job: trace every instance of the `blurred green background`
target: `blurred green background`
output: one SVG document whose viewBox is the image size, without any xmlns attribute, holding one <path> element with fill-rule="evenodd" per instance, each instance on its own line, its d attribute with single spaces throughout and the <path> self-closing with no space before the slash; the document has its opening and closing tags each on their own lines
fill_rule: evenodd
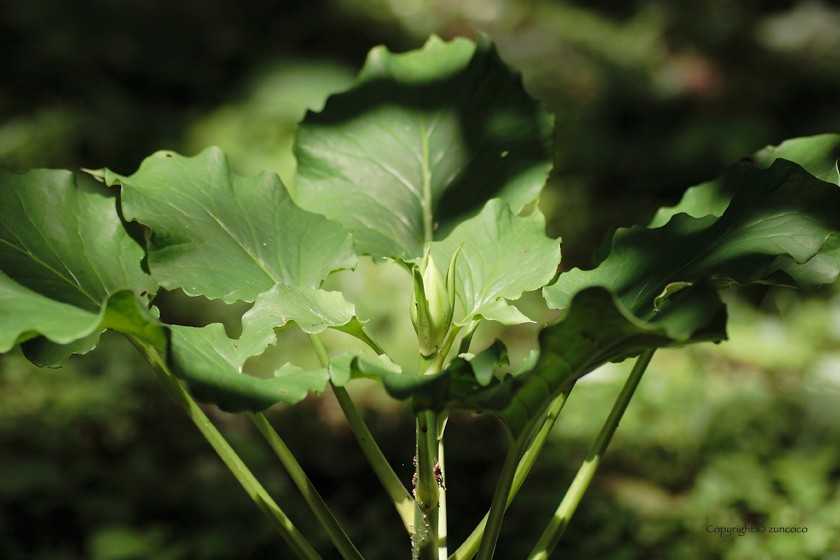
<svg viewBox="0 0 840 560">
<path fill-rule="evenodd" d="M 557 166 L 541 203 L 552 236 L 563 236 L 563 267 L 585 266 L 609 226 L 647 223 L 659 206 L 675 204 L 685 188 L 713 177 L 746 154 L 788 138 L 840 130 L 840 10 L 817 0 L 584 1 L 446 0 L 181 1 L 139 0 L 7 0 L 0 5 L 0 166 L 18 171 L 35 167 L 100 168 L 131 174 L 144 157 L 161 148 L 192 155 L 209 145 L 221 146 L 240 175 L 273 168 L 288 185 L 294 183 L 293 132 L 306 109 L 319 109 L 328 94 L 348 87 L 369 49 L 381 43 L 398 52 L 420 47 L 431 32 L 447 38 L 488 32 L 504 59 L 522 71 L 525 87 L 555 114 Z M 586 497 L 560 544 L 563 558 L 650 559 L 840 559 L 840 296 L 834 287 L 809 294 L 757 287 L 724 294 L 730 307 L 730 342 L 657 353 Z M 0 559 L 256 559 L 289 557 L 289 551 L 129 344 L 106 334 L 97 350 L 57 370 L 37 370 L 16 351 L 0 358 Z M 268 414 L 368 559 L 408 557 L 408 541 L 330 395 L 275 409 Z M 530 550 L 557 505 L 619 390 L 630 364 L 605 367 L 580 381 L 531 477 L 508 512 L 498 547 L 498 558 L 522 558 Z M 460 543 L 487 509 L 508 441 L 494 418 L 454 415 L 446 432 L 451 543 Z M 356 272 L 342 272 L 328 281 L 328 289 L 342 289 L 396 360 L 410 366 L 413 351 L 399 342 L 414 337 L 406 315 L 410 280 L 404 273 L 364 261 Z M 282 469 L 247 419 L 207 407 L 207 412 L 325 559 L 337 558 Z M 374 384 L 351 387 L 384 451 L 408 485 L 412 472 L 413 420 Z M 195 326 L 223 320 L 232 336 L 245 306 L 225 306 L 172 293 L 158 296 L 171 321 Z M 276 347 L 249 365 L 258 370 L 291 361 L 305 367 L 316 365 L 305 338 L 284 330 Z M 536 328 L 498 329 L 486 326 L 476 336 L 486 343 L 501 335 L 518 361 L 535 344 Z M 705 528 L 744 525 L 808 527 L 807 534 L 752 534 L 722 537 Z M 539 321 L 549 317 L 533 294 L 522 299 L 521 310 Z M 345 341 L 337 333 L 325 339 L 336 352 Z"/>
</svg>

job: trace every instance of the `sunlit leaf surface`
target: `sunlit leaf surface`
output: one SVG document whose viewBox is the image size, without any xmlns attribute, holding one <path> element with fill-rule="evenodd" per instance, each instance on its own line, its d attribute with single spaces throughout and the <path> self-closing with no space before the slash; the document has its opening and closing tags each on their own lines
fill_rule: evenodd
<svg viewBox="0 0 840 560">
<path fill-rule="evenodd" d="M 552 119 L 540 104 L 529 98 L 522 87 L 520 76 L 501 62 L 491 42 L 482 35 L 477 45 L 463 38 L 447 43 L 433 36 L 420 51 L 396 55 L 381 47 L 372 50 L 353 89 L 330 97 L 321 113 L 308 113 L 298 131 L 296 154 L 299 162 L 295 198 L 302 207 L 338 220 L 353 232 L 359 254 L 408 259 L 422 256 L 426 226 L 435 227 L 435 239 L 441 239 L 461 220 L 479 211 L 486 201 L 497 196 L 508 201 L 515 213 L 539 196 L 552 163 Z M 424 224 L 423 210 L 426 188 L 430 194 L 434 224 Z"/>
<path fill-rule="evenodd" d="M 0 324 L 0 351 L 6 351 L 13 345 L 41 335 L 46 338 L 35 339 L 26 348 L 28 357 L 40 365 L 61 366 L 71 353 L 82 353 L 94 348 L 100 331 L 108 327 L 140 336 L 161 348 L 165 346 L 165 336 L 146 309 L 149 296 L 157 291 L 157 286 L 141 267 L 143 248 L 129 235 L 116 212 L 115 199 L 82 192 L 77 188 L 73 174 L 66 171 L 34 170 L 24 174 L 16 174 L 0 170 L 0 311 L 4 317 Z"/>
</svg>

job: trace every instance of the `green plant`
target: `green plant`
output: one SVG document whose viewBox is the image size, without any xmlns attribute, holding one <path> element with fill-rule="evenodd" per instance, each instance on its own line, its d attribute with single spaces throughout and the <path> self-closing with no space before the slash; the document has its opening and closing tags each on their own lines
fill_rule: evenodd
<svg viewBox="0 0 840 560">
<path fill-rule="evenodd" d="M 70 172 L 44 170 L 0 175 L 0 310 L 0 352 L 19 344 L 33 364 L 58 368 L 71 354 L 92 351 L 105 328 L 124 334 L 146 360 L 299 558 L 320 558 L 202 412 L 180 381 L 200 401 L 247 414 L 269 443 L 344 558 L 362 558 L 290 452 L 261 412 L 276 403 L 294 404 L 330 385 L 364 452 L 411 536 L 414 558 L 491 559 L 506 509 L 530 470 L 577 379 L 606 362 L 636 357 L 636 365 L 586 460 L 529 558 L 546 558 L 551 553 L 587 487 L 656 348 L 726 339 L 726 309 L 716 291 L 723 287 L 760 282 L 810 289 L 834 281 L 839 271 L 840 194 L 835 156 L 840 136 L 830 135 L 789 141 L 730 168 L 719 180 L 691 189 L 677 207 L 660 211 L 652 226 L 617 230 L 600 252 L 594 270 L 558 273 L 560 242 L 546 237 L 544 219 L 536 204 L 552 164 L 552 119 L 521 87 L 519 77 L 501 62 L 489 40 L 479 41 L 431 39 L 422 50 L 398 56 L 375 48 L 352 89 L 330 98 L 322 112 L 307 114 L 297 134 L 298 171 L 293 191 L 270 172 L 246 179 L 231 173 L 224 155 L 213 147 L 190 159 L 166 151 L 153 154 L 129 177 L 105 169 L 89 173 L 120 190 L 111 198 L 79 190 Z M 469 538 L 450 555 L 447 544 L 443 433 L 450 410 L 491 411 L 506 425 L 512 442 L 488 513 Z M 372 337 L 342 294 L 320 289 L 331 272 L 354 268 L 359 254 L 406 269 L 415 282 L 405 301 L 418 339 L 418 371 L 404 371 Z M 344 386 L 360 377 L 380 381 L 391 397 L 408 402 L 417 419 L 416 475 L 412 492 L 399 480 L 379 450 Z M 472 349 L 473 334 L 484 320 L 513 326 L 531 321 L 508 302 L 540 288 L 549 307 L 565 310 L 560 319 L 540 331 L 539 346 L 514 374 L 497 375 L 509 363 L 503 343 Z M 242 318 L 242 335 L 232 340 L 219 323 L 197 328 L 162 323 L 152 300 L 160 287 L 228 302 L 254 302 Z M 266 378 L 246 374 L 246 361 L 275 342 L 275 331 L 291 326 L 306 332 L 322 367 L 308 371 L 288 363 Z M 333 328 L 363 342 L 371 351 L 331 356 L 318 334 Z"/>
</svg>

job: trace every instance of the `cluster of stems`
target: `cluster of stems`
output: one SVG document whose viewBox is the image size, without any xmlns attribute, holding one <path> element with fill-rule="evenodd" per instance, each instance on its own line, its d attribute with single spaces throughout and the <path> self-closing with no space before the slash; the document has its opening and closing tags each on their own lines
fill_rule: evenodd
<svg viewBox="0 0 840 560">
<path fill-rule="evenodd" d="M 531 469 L 571 391 L 571 387 L 554 399 L 542 413 L 535 416 L 530 425 L 511 445 L 488 513 L 456 551 L 449 555 L 447 545 L 443 431 L 447 415 L 431 411 L 417 412 L 416 472 L 413 493 L 409 491 L 384 457 L 344 387 L 332 386 L 333 392 L 372 467 L 382 484 L 411 538 L 413 558 L 424 560 L 490 560 L 493 556 L 504 514 Z M 141 352 L 174 397 L 298 558 L 312 560 L 321 558 L 250 471 L 171 372 L 156 350 L 141 340 L 132 338 L 132 342 Z M 653 354 L 651 349 L 639 358 L 592 448 L 528 560 L 545 560 L 554 549 L 591 480 L 623 414 Z M 343 558 L 347 560 L 361 560 L 363 556 L 352 542 L 278 434 L 261 413 L 248 413 L 250 418 L 276 454 Z M 440 353 L 449 351 L 461 328 L 455 327 L 449 331 L 440 351 L 421 358 L 421 374 L 439 372 L 444 360 Z M 318 358 L 325 367 L 330 363 L 327 351 L 317 335 L 311 335 L 311 341 Z M 465 330 L 459 350 L 468 349 L 476 323 L 471 323 Z"/>
</svg>

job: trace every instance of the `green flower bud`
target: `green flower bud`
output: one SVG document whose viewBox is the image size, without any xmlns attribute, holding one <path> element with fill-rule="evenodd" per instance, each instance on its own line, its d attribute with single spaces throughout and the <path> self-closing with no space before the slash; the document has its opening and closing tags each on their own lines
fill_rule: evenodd
<svg viewBox="0 0 840 560">
<path fill-rule="evenodd" d="M 454 299 L 454 289 L 450 295 L 445 284 L 427 245 L 423 259 L 419 267 L 414 269 L 414 287 L 412 300 L 410 308 L 410 317 L 419 341 L 420 353 L 426 357 L 438 351 L 452 323 L 452 314 Z M 447 277 L 452 276 L 454 285 L 454 260 L 451 264 Z"/>
<path fill-rule="evenodd" d="M 455 285 L 456 276 L 455 273 L 456 262 L 459 252 L 463 246 L 463 242 L 456 250 L 451 257 L 446 277 L 446 287 L 449 297 L 450 308 L 454 311 L 456 290 Z"/>
</svg>

